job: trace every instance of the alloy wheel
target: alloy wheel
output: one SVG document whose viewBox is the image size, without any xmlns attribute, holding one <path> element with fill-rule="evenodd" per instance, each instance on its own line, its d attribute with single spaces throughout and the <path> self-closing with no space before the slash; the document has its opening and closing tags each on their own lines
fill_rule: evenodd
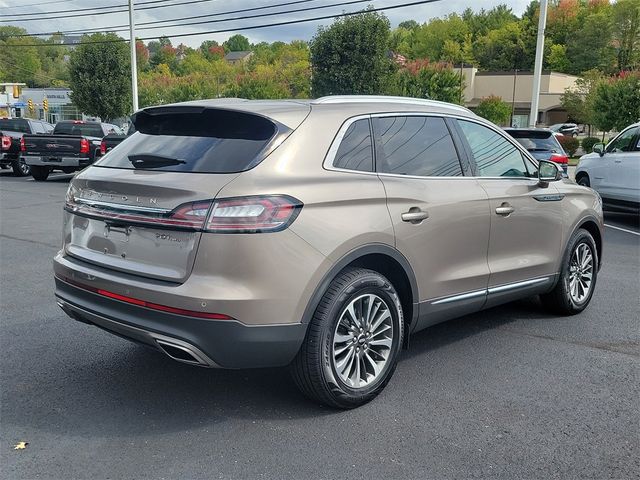
<svg viewBox="0 0 640 480">
<path fill-rule="evenodd" d="M 592 286 L 594 266 L 594 258 L 590 248 L 586 243 L 579 243 L 574 250 L 572 254 L 569 270 L 569 287 L 571 298 L 575 303 L 580 304 L 584 302 L 589 296 Z"/>
<path fill-rule="evenodd" d="M 343 382 L 352 388 L 356 389 L 368 386 L 379 378 L 389 359 L 393 342 L 394 331 L 393 320 L 390 310 L 386 302 L 380 297 L 374 294 L 364 294 L 353 299 L 342 312 L 334 333 L 332 357 L 335 370 Z"/>
</svg>

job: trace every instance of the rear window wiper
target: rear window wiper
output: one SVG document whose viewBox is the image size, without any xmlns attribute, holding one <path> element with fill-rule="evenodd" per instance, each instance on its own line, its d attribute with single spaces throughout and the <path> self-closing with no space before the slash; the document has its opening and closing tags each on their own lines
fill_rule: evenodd
<svg viewBox="0 0 640 480">
<path fill-rule="evenodd" d="M 178 165 L 187 163 L 186 161 L 170 157 L 160 155 L 148 154 L 135 154 L 127 156 L 129 160 L 135 168 L 159 168 L 161 167 Z"/>
</svg>

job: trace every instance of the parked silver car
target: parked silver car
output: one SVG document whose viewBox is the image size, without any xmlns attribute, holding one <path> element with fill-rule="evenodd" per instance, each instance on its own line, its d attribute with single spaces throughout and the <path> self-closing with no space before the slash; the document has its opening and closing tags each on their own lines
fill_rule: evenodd
<svg viewBox="0 0 640 480">
<path fill-rule="evenodd" d="M 575 177 L 578 184 L 591 187 L 599 193 L 607 206 L 613 209 L 636 212 L 640 210 L 640 122 L 628 127 L 606 145 L 600 143 L 594 145 L 593 152 L 582 156 L 576 169 Z"/>
<path fill-rule="evenodd" d="M 592 298 L 601 261 L 603 225 L 600 196 L 563 178 L 555 163 L 534 159 L 520 144 L 502 130 L 461 106 L 416 99 L 381 97 L 328 97 L 310 101 L 200 101 L 143 109 L 132 117 L 137 132 L 73 178 L 67 194 L 63 225 L 63 247 L 54 259 L 56 294 L 60 307 L 72 318 L 152 346 L 179 361 L 208 367 L 239 368 L 290 365 L 295 381 L 307 396 L 334 407 L 352 408 L 374 398 L 388 382 L 410 335 L 439 322 L 527 296 L 540 295 L 544 305 L 564 315 L 581 313 Z"/>
</svg>

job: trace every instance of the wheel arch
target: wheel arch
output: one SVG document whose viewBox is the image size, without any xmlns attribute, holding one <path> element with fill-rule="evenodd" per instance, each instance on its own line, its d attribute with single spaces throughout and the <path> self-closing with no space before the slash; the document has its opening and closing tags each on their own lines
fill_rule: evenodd
<svg viewBox="0 0 640 480">
<path fill-rule="evenodd" d="M 409 326 L 414 324 L 418 314 L 417 304 L 419 296 L 415 275 L 407 259 L 397 249 L 385 244 L 369 244 L 355 249 L 343 256 L 325 275 L 315 290 L 303 313 L 302 323 L 307 324 L 309 323 L 322 297 L 328 288 L 332 280 L 343 270 L 350 267 L 360 267 L 374 270 L 388 278 L 398 293 L 403 310 L 404 321 L 407 327 L 406 332 L 410 331 Z"/>
<path fill-rule="evenodd" d="M 596 244 L 596 248 L 598 257 L 598 269 L 602 264 L 602 255 L 603 241 L 601 229 L 599 228 L 598 223 L 594 218 L 589 217 L 582 220 L 578 223 L 569 237 L 570 239 L 576 231 L 581 228 L 587 230 L 591 235 L 593 237 Z"/>
</svg>

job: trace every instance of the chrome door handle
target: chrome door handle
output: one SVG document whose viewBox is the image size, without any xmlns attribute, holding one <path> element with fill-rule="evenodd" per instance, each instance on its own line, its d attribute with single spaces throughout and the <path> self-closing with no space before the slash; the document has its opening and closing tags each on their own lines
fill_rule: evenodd
<svg viewBox="0 0 640 480">
<path fill-rule="evenodd" d="M 614 160 L 614 163 L 620 163 L 623 161 L 621 160 Z"/>
<path fill-rule="evenodd" d="M 513 207 L 506 203 L 503 203 L 502 205 L 496 208 L 496 214 L 503 216 L 507 216 L 514 212 L 515 210 Z"/>
<path fill-rule="evenodd" d="M 421 210 L 416 207 L 412 207 L 409 211 L 401 214 L 402 221 L 409 222 L 413 224 L 416 224 L 421 222 L 429 217 L 428 212 Z"/>
</svg>

